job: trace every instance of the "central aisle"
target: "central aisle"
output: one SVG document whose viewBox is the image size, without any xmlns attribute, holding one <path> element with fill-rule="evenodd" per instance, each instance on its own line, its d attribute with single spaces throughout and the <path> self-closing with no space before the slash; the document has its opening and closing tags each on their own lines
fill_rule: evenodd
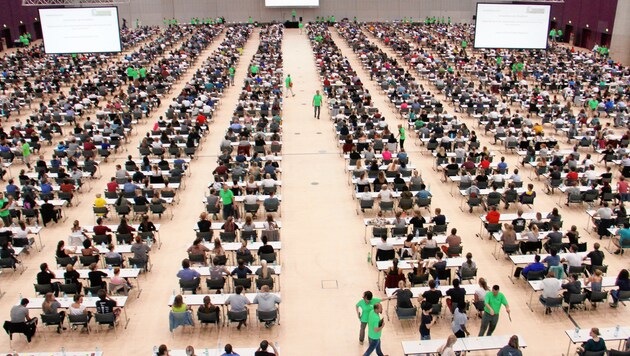
<svg viewBox="0 0 630 356">
<path fill-rule="evenodd" d="M 281 351 L 288 355 L 311 354 L 315 352 L 326 355 L 359 354 L 364 348 L 357 343 L 358 321 L 352 307 L 362 296 L 356 292 L 375 285 L 375 275 L 366 268 L 366 256 L 356 252 L 364 250 L 362 221 L 355 213 L 351 189 L 347 182 L 347 175 L 344 171 L 344 161 L 340 156 L 328 111 L 324 109 L 326 102 L 322 104 L 321 120 L 314 119 L 311 102 L 316 90 L 320 90 L 319 77 L 306 33 L 300 35 L 297 29 L 286 29 L 283 44 L 285 78 L 289 73 L 294 81 L 295 97 L 285 98 L 283 110 L 283 216 L 283 248 L 282 323 L 281 344 L 285 340 L 286 349 Z"/>
</svg>

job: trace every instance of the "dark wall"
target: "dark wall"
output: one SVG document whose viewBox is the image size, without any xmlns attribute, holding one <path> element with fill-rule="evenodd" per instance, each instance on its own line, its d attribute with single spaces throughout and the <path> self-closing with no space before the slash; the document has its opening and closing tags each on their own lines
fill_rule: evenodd
<svg viewBox="0 0 630 356">
<path fill-rule="evenodd" d="M 34 24 L 36 17 L 39 21 L 39 15 L 36 7 L 26 7 L 22 6 L 22 0 L 0 0 L 0 30 L 3 30 L 7 28 L 11 30 L 11 36 L 14 39 L 18 38 L 20 34 L 20 22 L 21 20 L 26 27 L 26 31 L 32 35 L 33 40 L 38 39 Z"/>
<path fill-rule="evenodd" d="M 573 32 L 575 36 L 575 45 L 588 48 L 592 48 L 596 44 L 601 44 L 602 34 L 607 34 L 612 35 L 618 0 L 566 0 L 562 3 L 552 4 L 551 13 L 551 21 L 555 17 L 556 28 L 560 28 L 564 31 L 566 25 L 570 23 L 573 27 Z M 590 29 L 590 35 L 587 39 L 583 35 L 583 29 Z"/>
</svg>

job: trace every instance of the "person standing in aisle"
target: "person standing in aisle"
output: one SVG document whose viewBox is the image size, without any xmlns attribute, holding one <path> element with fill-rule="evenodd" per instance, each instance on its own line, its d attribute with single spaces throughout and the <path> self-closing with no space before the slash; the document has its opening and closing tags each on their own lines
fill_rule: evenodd
<svg viewBox="0 0 630 356">
<path fill-rule="evenodd" d="M 479 335 L 480 337 L 485 335 L 491 336 L 495 329 L 498 322 L 501 305 L 504 305 L 509 316 L 510 312 L 510 309 L 507 301 L 503 293 L 499 292 L 499 285 L 494 285 L 491 293 L 486 293 L 484 302 L 485 306 L 480 328 Z"/>
<path fill-rule="evenodd" d="M 317 90 L 316 93 L 313 98 L 312 103 L 314 110 L 314 118 L 320 119 L 321 106 L 322 100 L 322 95 L 321 95 L 319 90 Z"/>
<path fill-rule="evenodd" d="M 284 97 L 288 97 L 288 96 L 289 90 L 294 98 L 295 95 L 292 88 L 293 86 L 292 78 L 291 78 L 290 74 L 288 74 L 286 80 L 285 78 L 286 96 Z"/>
<path fill-rule="evenodd" d="M 292 18 L 292 21 L 296 21 L 296 19 L 297 13 L 295 9 L 293 9 L 291 14 Z"/>
<path fill-rule="evenodd" d="M 373 298 L 373 295 L 371 291 L 367 291 L 363 293 L 363 297 L 360 301 L 356 303 L 355 307 L 357 312 L 357 315 L 360 320 L 361 324 L 360 329 L 359 340 L 360 344 L 363 344 L 365 336 L 365 330 L 368 323 L 368 319 L 369 315 L 374 308 L 374 305 L 381 302 L 381 299 L 377 298 Z"/>
<path fill-rule="evenodd" d="M 400 145 L 400 149 L 404 149 L 404 143 L 406 138 L 406 134 L 405 129 L 402 125 L 403 124 L 398 124 L 398 130 L 399 132 L 398 136 Z"/>
<path fill-rule="evenodd" d="M 362 356 L 369 356 L 375 351 L 378 356 L 386 356 L 382 353 L 381 346 L 381 335 L 383 327 L 385 322 L 381 315 L 383 308 L 380 303 L 375 303 L 373 311 L 369 312 L 368 321 L 368 337 L 369 343 L 368 348 Z"/>
</svg>

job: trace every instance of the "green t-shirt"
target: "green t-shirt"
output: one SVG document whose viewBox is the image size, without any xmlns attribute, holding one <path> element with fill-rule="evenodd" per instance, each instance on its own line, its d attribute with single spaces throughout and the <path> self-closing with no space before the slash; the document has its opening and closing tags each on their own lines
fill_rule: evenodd
<svg viewBox="0 0 630 356">
<path fill-rule="evenodd" d="M 292 10 L 292 17 L 296 17 L 297 13 L 296 14 L 296 10 Z"/>
<path fill-rule="evenodd" d="M 299 28 L 302 29 L 304 25 L 303 24 L 301 21 L 299 24 Z"/>
<path fill-rule="evenodd" d="M 252 17 L 249 17 L 248 20 L 249 24 L 252 24 L 253 22 L 253 21 Z"/>
<path fill-rule="evenodd" d="M 500 65 L 502 62 L 502 58 L 501 56 L 497 56 L 496 63 Z"/>
<path fill-rule="evenodd" d="M 487 304 L 491 307 L 495 314 L 496 316 L 500 311 L 501 305 L 506 305 L 507 307 L 508 303 L 503 293 L 499 292 L 495 297 L 493 292 L 487 292 L 485 298 L 485 304 Z M 487 307 L 487 306 L 483 309 L 489 313 L 490 311 Z"/>
<path fill-rule="evenodd" d="M 323 37 L 321 35 L 317 35 L 315 38 L 316 43 L 317 42 L 321 42 L 323 41 Z"/>
<path fill-rule="evenodd" d="M 235 71 L 234 67 L 231 66 L 228 70 L 230 75 L 234 75 Z"/>
<path fill-rule="evenodd" d="M 0 217 L 5 217 L 9 216 L 10 212 L 9 209 L 5 209 L 7 210 L 0 210 Z M 4 200 L 0 200 L 0 209 L 4 208 L 8 201 L 7 199 L 2 199 Z"/>
<path fill-rule="evenodd" d="M 368 335 L 369 339 L 376 340 L 380 339 L 381 337 L 382 330 L 377 332 L 376 333 L 375 328 L 379 327 L 380 321 L 380 317 L 378 313 L 371 311 L 369 312 L 368 321 Z"/>
<path fill-rule="evenodd" d="M 26 157 L 30 155 L 31 153 L 31 148 L 29 144 L 30 143 L 25 142 L 22 146 L 22 152 L 24 157 Z"/>
<path fill-rule="evenodd" d="M 226 191 L 222 189 L 221 189 L 219 193 L 220 196 L 224 205 L 228 205 L 233 203 L 234 193 L 229 189 Z"/>
<path fill-rule="evenodd" d="M 286 88 L 289 88 L 291 85 L 291 81 L 292 83 L 291 77 L 287 77 L 285 80 L 285 84 Z"/>
<path fill-rule="evenodd" d="M 597 100 L 593 99 L 592 99 L 588 101 L 588 106 L 589 104 L 590 109 L 595 110 L 598 106 L 599 102 Z"/>
<path fill-rule="evenodd" d="M 518 62 L 520 63 L 517 63 L 516 67 L 517 71 L 521 72 L 522 70 L 523 72 L 524 67 L 524 63 Z"/>
<path fill-rule="evenodd" d="M 550 37 L 555 37 L 557 33 L 555 29 L 552 29 L 549 34 Z"/>
<path fill-rule="evenodd" d="M 400 138 L 401 140 L 405 140 L 406 138 L 406 134 L 404 126 L 403 128 L 402 126 L 399 130 Z"/>
<path fill-rule="evenodd" d="M 562 36 L 563 32 L 560 28 L 558 31 L 557 29 L 557 34 L 558 36 Z"/>
<path fill-rule="evenodd" d="M 147 74 L 147 69 L 143 67 L 139 71 L 140 77 L 145 78 Z"/>
<path fill-rule="evenodd" d="M 321 106 L 322 98 L 323 97 L 319 94 L 315 94 L 313 98 L 313 105 L 316 106 Z"/>
<path fill-rule="evenodd" d="M 133 71 L 134 71 L 133 67 L 129 67 L 126 69 L 126 73 L 128 77 L 132 77 L 133 75 Z"/>
<path fill-rule="evenodd" d="M 361 316 L 360 321 L 363 322 L 368 322 L 368 319 L 369 315 L 373 309 L 375 304 L 381 302 L 381 299 L 377 298 L 372 298 L 369 303 L 370 304 L 366 303 L 364 299 L 361 299 L 355 306 L 361 308 Z"/>
<path fill-rule="evenodd" d="M 462 40 L 461 46 L 463 47 L 461 48 L 466 48 L 467 46 L 467 42 L 466 40 Z"/>
<path fill-rule="evenodd" d="M 257 74 L 259 70 L 259 67 L 256 65 L 252 65 L 250 68 L 251 73 L 253 74 Z"/>
</svg>

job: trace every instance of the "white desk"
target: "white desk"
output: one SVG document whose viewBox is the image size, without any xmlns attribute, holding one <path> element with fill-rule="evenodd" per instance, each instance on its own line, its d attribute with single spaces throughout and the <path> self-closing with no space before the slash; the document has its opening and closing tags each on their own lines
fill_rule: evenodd
<svg viewBox="0 0 630 356">
<path fill-rule="evenodd" d="M 437 350 L 446 343 L 446 339 L 436 339 L 434 340 L 408 341 L 402 341 L 403 353 L 407 356 L 415 355 L 432 354 L 437 354 Z M 459 338 L 453 346 L 453 350 L 457 352 L 462 351 L 466 351 L 465 345 L 462 338 Z"/>
<path fill-rule="evenodd" d="M 616 331 L 616 327 L 611 327 L 599 328 L 600 333 L 600 337 L 606 341 L 621 341 L 627 339 L 630 335 L 630 327 L 622 326 L 618 332 Z M 590 328 L 578 329 L 576 334 L 576 329 L 565 330 L 565 333 L 569 339 L 569 342 L 567 351 L 567 355 L 569 355 L 570 349 L 572 344 L 583 343 L 590 339 Z M 609 348 L 612 346 L 610 344 L 606 346 Z"/>
<path fill-rule="evenodd" d="M 224 349 L 210 348 L 195 348 L 195 354 L 199 356 L 220 356 L 225 353 Z M 233 348 L 233 352 L 241 356 L 254 356 L 258 348 L 237 348 Z M 178 349 L 176 350 L 169 350 L 169 356 L 186 356 L 186 350 L 182 349 Z M 267 352 L 273 353 L 272 347 L 268 347 Z"/>
<path fill-rule="evenodd" d="M 494 336 L 473 337 L 459 338 L 454 345 L 454 351 L 465 351 L 470 352 L 474 351 L 497 350 L 502 348 L 507 345 L 511 335 L 492 335 Z M 438 339 L 434 340 L 408 341 L 402 341 L 403 352 L 405 356 L 424 354 L 436 354 L 438 348 L 446 343 L 446 339 Z M 525 348 L 526 344 L 522 336 L 518 335 L 519 341 L 519 345 L 521 348 Z"/>
<path fill-rule="evenodd" d="M 122 309 L 124 314 L 125 328 L 126 329 L 130 320 L 127 315 L 125 306 L 128 299 L 128 296 L 110 296 L 109 299 L 116 301 L 118 307 Z M 29 304 L 27 305 L 27 309 L 41 309 L 45 298 L 41 297 L 34 298 L 29 298 Z M 86 295 L 83 299 L 83 305 L 87 308 L 96 308 L 96 302 L 100 299 L 94 296 L 90 297 Z M 60 303 L 60 307 L 66 309 L 70 307 L 73 302 L 73 298 L 67 297 L 61 297 L 55 299 Z"/>
</svg>

